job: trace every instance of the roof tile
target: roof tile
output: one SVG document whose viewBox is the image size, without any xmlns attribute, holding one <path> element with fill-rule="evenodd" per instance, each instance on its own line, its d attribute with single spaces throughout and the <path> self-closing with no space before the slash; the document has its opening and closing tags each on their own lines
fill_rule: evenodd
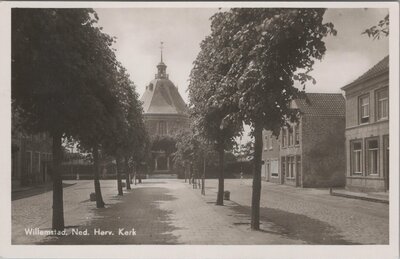
<svg viewBox="0 0 400 259">
<path fill-rule="evenodd" d="M 366 72 L 359 77 L 351 83 L 341 88 L 344 89 L 352 85 L 354 85 L 358 83 L 374 76 L 384 71 L 389 69 L 389 56 L 386 56 L 380 61 Z"/>
<path fill-rule="evenodd" d="M 313 116 L 345 116 L 345 100 L 342 94 L 338 93 L 339 94 L 333 93 L 306 93 L 306 97 L 301 99 L 296 99 L 295 102 L 302 113 L 306 115 Z"/>
</svg>

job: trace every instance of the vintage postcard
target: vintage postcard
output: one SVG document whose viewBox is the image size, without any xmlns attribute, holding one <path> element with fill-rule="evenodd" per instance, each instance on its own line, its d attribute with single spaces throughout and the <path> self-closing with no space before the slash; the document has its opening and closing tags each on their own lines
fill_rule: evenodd
<svg viewBox="0 0 400 259">
<path fill-rule="evenodd" d="M 297 258 L 399 258 L 399 137 L 399 7 L 397 2 L 99 2 L 1 2 L 0 7 L 1 27 L 1 135 L 3 142 L 0 162 L 4 172 L 0 175 L 1 209 L 0 257 L 11 258 Z"/>
</svg>

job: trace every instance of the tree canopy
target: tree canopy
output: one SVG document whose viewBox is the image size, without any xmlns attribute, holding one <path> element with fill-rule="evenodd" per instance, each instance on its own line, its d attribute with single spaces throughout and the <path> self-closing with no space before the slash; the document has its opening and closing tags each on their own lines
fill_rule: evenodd
<svg viewBox="0 0 400 259">
<path fill-rule="evenodd" d="M 321 38 L 331 33 L 336 34 L 332 24 L 322 22 L 325 9 L 318 9 L 306 8 L 302 9 L 258 8 L 240 8 L 216 14 L 212 19 L 212 36 L 218 44 L 214 46 L 217 53 L 226 53 L 219 60 L 219 64 L 231 64 L 222 80 L 220 92 L 222 92 L 219 101 L 224 104 L 236 105 L 236 111 L 227 115 L 231 121 L 239 120 L 254 127 L 255 122 L 261 123 L 262 127 L 277 132 L 279 127 L 285 123 L 288 117 L 295 119 L 295 113 L 288 105 L 292 99 L 296 98 L 304 88 L 308 81 L 316 82 L 309 74 L 316 59 L 321 59 L 326 50 L 325 45 Z M 303 87 L 302 89 L 294 87 L 295 81 L 299 82 Z"/>
<path fill-rule="evenodd" d="M 322 23 L 325 9 L 311 8 L 234 8 L 227 11 L 219 12 L 211 18 L 211 34 L 202 42 L 201 51 L 196 61 L 192 72 L 189 93 L 195 117 L 199 122 L 201 132 L 207 132 L 208 125 L 213 125 L 212 129 L 218 129 L 217 124 L 222 129 L 234 130 L 236 125 L 247 124 L 252 127 L 252 134 L 255 138 L 254 151 L 254 167 L 251 228 L 259 230 L 259 213 L 261 182 L 262 129 L 273 130 L 275 135 L 279 134 L 280 127 L 287 124 L 288 120 L 296 121 L 298 115 L 296 110 L 291 109 L 290 102 L 304 92 L 306 83 L 310 81 L 316 82 L 309 74 L 315 61 L 322 58 L 326 50 L 323 38 L 330 34 L 337 35 L 332 23 Z M 302 89 L 295 88 L 295 81 L 301 85 Z"/>
<path fill-rule="evenodd" d="M 79 141 L 81 149 L 94 152 L 94 161 L 98 160 L 98 149 L 102 147 L 114 155 L 131 156 L 135 148 L 142 148 L 146 133 L 143 121 L 141 103 L 125 69 L 116 59 L 113 47 L 116 39 L 103 32 L 97 24 L 99 18 L 94 10 L 81 8 L 67 9 L 26 9 L 14 8 L 12 12 L 12 96 L 13 106 L 18 107 L 18 114 L 24 127 L 32 133 L 41 132 L 49 132 L 53 138 L 53 228 L 60 229 L 64 228 L 62 192 L 62 181 L 59 170 L 62 154 L 61 150 L 62 138 L 70 138 Z"/>
</svg>

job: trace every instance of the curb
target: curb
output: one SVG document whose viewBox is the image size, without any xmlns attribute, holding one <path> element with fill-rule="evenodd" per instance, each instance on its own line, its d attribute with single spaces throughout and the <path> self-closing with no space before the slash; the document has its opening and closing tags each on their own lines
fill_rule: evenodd
<svg viewBox="0 0 400 259">
<path fill-rule="evenodd" d="M 378 198 L 371 197 L 359 196 L 347 194 L 339 193 L 332 191 L 330 194 L 330 195 L 335 196 L 349 198 L 363 200 L 373 202 L 389 204 L 389 200 L 382 199 Z"/>
</svg>

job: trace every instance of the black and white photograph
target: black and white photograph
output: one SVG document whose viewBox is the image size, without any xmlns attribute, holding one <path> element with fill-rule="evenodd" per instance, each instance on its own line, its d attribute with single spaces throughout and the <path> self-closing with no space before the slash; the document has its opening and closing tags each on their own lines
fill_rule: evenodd
<svg viewBox="0 0 400 259">
<path fill-rule="evenodd" d="M 3 24 L 0 33 L 7 36 L 1 45 L 7 50 L 2 61 L 2 153 L 1 200 L 6 205 L 0 217 L 6 228 L 0 237 L 3 257 L 86 257 L 81 251 L 92 257 L 175 258 L 315 258 L 398 258 L 399 227 L 398 223 L 399 171 L 398 161 L 399 87 L 398 81 L 399 35 L 398 2 L 342 3 L 326 2 L 304 4 L 283 2 L 232 3 L 228 2 L 158 3 L 64 2 L 0 3 Z"/>
</svg>

